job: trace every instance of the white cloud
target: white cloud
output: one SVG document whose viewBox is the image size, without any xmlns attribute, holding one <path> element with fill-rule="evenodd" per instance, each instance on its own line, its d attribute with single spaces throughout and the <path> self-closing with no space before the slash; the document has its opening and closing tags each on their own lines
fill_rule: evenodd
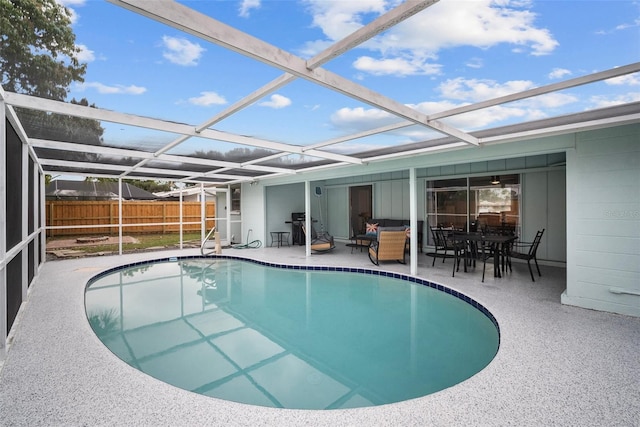
<svg viewBox="0 0 640 427">
<path fill-rule="evenodd" d="M 451 126 L 467 131 L 484 128 L 514 118 L 523 118 L 540 117 L 537 111 L 515 106 L 495 106 L 492 107 L 442 119 L 442 121 Z M 462 102 L 458 104 L 448 101 L 442 101 L 436 102 L 430 101 L 408 106 L 427 114 L 449 110 L 467 104 Z"/>
<path fill-rule="evenodd" d="M 640 73 L 633 73 L 605 80 L 605 83 L 609 85 L 622 85 L 635 86 L 640 85 Z"/>
<path fill-rule="evenodd" d="M 372 13 L 378 15 L 386 12 L 385 0 L 332 1 L 314 0 L 309 0 L 306 2 L 313 17 L 313 26 L 321 29 L 326 37 L 326 40 L 320 40 L 308 41 L 300 51 L 304 57 L 311 57 L 328 47 L 334 42 L 343 38 L 362 27 L 362 15 Z"/>
<path fill-rule="evenodd" d="M 469 46 L 486 49 L 502 44 L 513 45 L 513 51 L 528 52 L 533 55 L 543 55 L 551 53 L 559 44 L 547 29 L 535 26 L 536 14 L 530 11 L 531 3 L 527 1 L 491 0 L 477 0 L 475 1 L 441 1 L 367 42 L 362 46 L 380 54 L 381 58 L 376 60 L 387 66 L 395 65 L 399 68 L 395 73 L 385 67 L 385 74 L 406 75 L 408 70 L 407 65 L 416 62 L 425 64 L 427 59 L 436 60 L 439 50 L 463 46 Z M 361 27 L 365 15 L 384 13 L 386 6 L 382 0 L 376 0 L 341 2 L 326 2 L 318 0 L 309 0 L 310 8 L 313 14 L 313 24 L 321 29 L 329 41 L 336 41 Z M 316 41 L 306 45 L 305 52 L 314 53 L 312 49 L 321 45 Z M 424 72 L 424 68 L 416 67 L 412 70 L 418 74 Z M 380 73 L 380 67 L 371 66 L 370 70 Z M 470 62 L 471 67 L 478 62 Z M 404 60 L 395 60 L 398 56 Z M 362 65 L 358 61 L 353 65 Z"/>
<path fill-rule="evenodd" d="M 468 130 L 483 128 L 516 118 L 527 121 L 548 117 L 548 110 L 565 106 L 580 101 L 575 95 L 560 93 L 550 93 L 509 103 L 467 113 L 443 120 L 453 126 Z M 533 82 L 524 80 L 515 80 L 502 83 L 486 79 L 469 79 L 457 78 L 445 81 L 438 88 L 443 98 L 463 101 L 465 103 L 474 103 L 520 92 L 536 87 Z M 442 108 L 441 111 L 450 108 Z M 434 110 L 427 113 L 439 110 Z"/>
<path fill-rule="evenodd" d="M 261 5 L 261 0 L 242 0 L 240 8 L 239 15 L 242 17 L 249 17 L 251 8 L 252 9 L 256 9 L 260 7 Z"/>
<path fill-rule="evenodd" d="M 178 65 L 189 66 L 195 66 L 200 58 L 205 49 L 197 43 L 192 43 L 186 39 L 167 36 L 163 36 L 162 41 L 163 46 L 165 49 L 163 53 L 163 57 L 173 63 Z"/>
<path fill-rule="evenodd" d="M 528 10 L 520 8 L 507 1 L 479 0 L 475 1 L 453 1 L 439 2 L 422 13 L 396 26 L 380 41 L 382 49 L 410 49 L 414 51 L 426 51 L 434 54 L 444 48 L 460 46 L 473 46 L 485 49 L 501 44 L 510 44 L 517 48 L 526 48 L 534 55 L 544 55 L 554 50 L 558 43 L 546 29 L 537 28 L 534 23 L 536 15 Z"/>
<path fill-rule="evenodd" d="M 430 64 L 416 60 L 408 60 L 403 58 L 381 59 L 375 59 L 369 56 L 361 56 L 353 64 L 357 70 L 367 72 L 376 76 L 389 75 L 401 76 L 416 75 L 430 75 L 439 74 L 442 67 L 438 64 Z"/>
<path fill-rule="evenodd" d="M 509 123 L 534 120 L 547 117 L 547 109 L 564 105 L 576 101 L 571 95 L 549 94 L 507 105 L 500 105 L 445 118 L 440 120 L 449 125 L 468 132 Z M 342 108 L 336 111 L 331 117 L 331 122 L 333 126 L 345 132 L 358 132 L 372 129 L 398 122 L 400 118 L 381 110 L 372 108 L 368 109 L 360 107 L 356 108 Z M 427 115 L 456 108 L 468 104 L 466 101 L 458 102 L 447 100 L 428 101 L 417 104 L 408 104 L 407 106 Z M 432 129 L 412 126 L 394 131 L 395 135 L 401 135 L 409 141 L 420 141 L 434 137 Z M 471 97 L 481 95 L 475 94 Z"/>
<path fill-rule="evenodd" d="M 496 106 L 487 109 L 475 111 L 444 119 L 442 121 L 461 130 L 468 131 L 489 127 L 514 118 L 532 120 L 546 116 L 541 110 L 514 107 Z M 359 108 L 341 108 L 330 117 L 332 125 L 344 132 L 360 132 L 402 121 L 397 117 L 382 110 Z M 392 133 L 405 137 L 409 141 L 419 141 L 434 137 L 433 130 L 426 127 L 422 128 L 411 125 L 411 127 L 398 129 Z M 409 106 L 425 114 L 452 109 L 464 104 L 455 104 L 448 101 L 426 102 Z"/>
<path fill-rule="evenodd" d="M 379 109 L 366 109 L 362 107 L 350 108 L 345 107 L 338 110 L 331 115 L 330 119 L 332 124 L 337 128 L 347 131 L 360 131 L 391 124 L 399 121 L 398 117 Z"/>
<path fill-rule="evenodd" d="M 464 64 L 468 67 L 476 69 L 483 68 L 484 66 L 484 61 L 480 58 L 475 57 L 470 59 Z"/>
<path fill-rule="evenodd" d="M 573 95 L 561 93 L 549 93 L 518 101 L 518 105 L 524 105 L 530 108 L 535 108 L 550 109 L 564 106 L 580 101 L 577 97 Z"/>
<path fill-rule="evenodd" d="M 316 40 L 314 41 L 305 42 L 302 48 L 298 49 L 297 51 L 300 56 L 304 58 L 310 58 L 329 47 L 334 43 L 328 40 Z"/>
<path fill-rule="evenodd" d="M 273 94 L 269 99 L 269 101 L 265 101 L 258 104 L 258 105 L 271 108 L 277 109 L 284 108 L 292 104 L 292 101 L 288 98 L 284 96 L 277 94 Z"/>
<path fill-rule="evenodd" d="M 548 75 L 549 80 L 550 79 L 560 79 L 566 76 L 569 76 L 573 73 L 569 70 L 561 68 L 554 68 Z"/>
<path fill-rule="evenodd" d="M 195 105 L 202 106 L 219 105 L 223 105 L 227 103 L 226 99 L 222 96 L 214 92 L 209 91 L 201 92 L 199 97 L 193 97 L 188 99 L 188 103 Z"/>
<path fill-rule="evenodd" d="M 624 104 L 627 103 L 636 102 L 640 101 L 640 92 L 630 92 L 625 94 L 612 96 L 595 96 L 591 97 L 590 101 L 594 108 L 601 108 Z"/>
<path fill-rule="evenodd" d="M 541 118 L 541 113 L 537 110 L 529 110 L 522 108 L 503 106 L 496 106 L 485 109 L 474 111 L 444 120 L 448 124 L 466 131 L 474 130 L 491 127 L 515 119 L 519 119 L 519 121 L 528 120 L 535 118 Z"/>
<path fill-rule="evenodd" d="M 456 78 L 444 81 L 438 88 L 444 98 L 476 102 L 494 98 L 519 92 L 533 88 L 534 84 L 530 81 L 519 80 L 509 81 L 501 84 L 493 80 L 483 79 L 472 79 Z"/>
<path fill-rule="evenodd" d="M 363 26 L 362 20 L 362 16 L 366 14 L 372 14 L 380 15 L 386 11 L 386 0 L 333 1 L 317 0 L 311 0 L 306 3 L 310 6 L 311 12 L 313 16 L 313 26 L 320 28 L 330 41 L 340 40 Z"/>
<path fill-rule="evenodd" d="M 83 6 L 86 2 L 86 0 L 56 0 L 56 2 L 66 7 L 79 6 Z"/>
<path fill-rule="evenodd" d="M 98 93 L 103 94 L 120 94 L 139 95 L 144 93 L 148 90 L 143 87 L 132 85 L 127 86 L 121 85 L 106 85 L 102 83 L 96 82 L 86 82 L 77 85 L 77 89 L 81 91 L 90 88 L 95 89 Z"/>
<path fill-rule="evenodd" d="M 611 29 L 603 30 L 605 29 L 596 31 L 596 34 L 601 35 L 607 35 L 612 34 L 619 31 L 623 31 L 635 28 L 640 27 L 640 18 L 636 18 L 631 22 L 622 23 L 617 25 Z"/>
<path fill-rule="evenodd" d="M 75 9 L 75 7 L 82 6 L 85 4 L 86 0 L 56 0 L 56 3 L 63 6 L 68 10 L 70 19 L 72 24 L 75 24 L 79 19 L 79 15 Z"/>
<path fill-rule="evenodd" d="M 76 47 L 80 49 L 79 53 L 77 55 L 78 60 L 81 62 L 86 63 L 94 61 L 96 59 L 94 51 L 90 50 L 86 45 L 78 44 Z"/>
</svg>

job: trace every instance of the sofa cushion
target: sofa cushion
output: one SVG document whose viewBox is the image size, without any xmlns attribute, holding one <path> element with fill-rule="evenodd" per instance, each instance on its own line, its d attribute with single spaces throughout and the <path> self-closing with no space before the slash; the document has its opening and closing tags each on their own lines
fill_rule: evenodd
<svg viewBox="0 0 640 427">
<path fill-rule="evenodd" d="M 385 222 L 384 226 L 387 227 L 396 227 L 403 226 L 405 222 L 404 220 L 400 219 L 386 219 Z"/>
</svg>

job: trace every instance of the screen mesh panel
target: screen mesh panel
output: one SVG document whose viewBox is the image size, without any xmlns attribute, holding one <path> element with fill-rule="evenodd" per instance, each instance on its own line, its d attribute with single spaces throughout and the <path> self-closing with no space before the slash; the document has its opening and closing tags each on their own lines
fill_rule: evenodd
<svg viewBox="0 0 640 427">
<path fill-rule="evenodd" d="M 7 146 L 6 155 L 6 175 L 7 181 L 6 204 L 7 216 L 6 220 L 7 230 L 7 249 L 10 249 L 21 241 L 23 212 L 22 211 L 22 159 L 23 157 L 22 144 L 17 134 L 8 121 L 6 123 L 7 135 L 6 142 Z"/>
</svg>

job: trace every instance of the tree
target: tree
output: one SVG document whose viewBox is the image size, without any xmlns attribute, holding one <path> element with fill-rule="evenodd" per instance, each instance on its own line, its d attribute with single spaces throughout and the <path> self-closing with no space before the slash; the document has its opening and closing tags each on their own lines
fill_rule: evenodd
<svg viewBox="0 0 640 427">
<path fill-rule="evenodd" d="M 80 64 L 78 57 L 80 50 L 75 43 L 75 35 L 71 27 L 71 16 L 70 11 L 55 0 L 0 0 L 0 61 L 1 83 L 4 90 L 60 101 L 64 101 L 68 94 L 70 85 L 74 81 L 83 82 L 87 64 Z M 99 121 L 40 111 L 15 108 L 22 125 L 30 138 L 37 138 L 94 145 L 101 145 L 104 131 Z M 97 160 L 98 155 L 85 152 L 61 153 L 57 150 L 45 149 L 35 149 L 39 157 L 56 158 L 86 162 L 93 162 Z M 96 107 L 84 98 L 79 101 L 72 99 L 71 103 L 86 106 Z"/>
<path fill-rule="evenodd" d="M 57 100 L 64 100 L 67 96 L 70 84 L 74 81 L 84 82 L 83 77 L 86 71 L 86 64 L 80 64 L 78 57 L 80 50 L 75 43 L 75 35 L 72 30 L 69 10 L 53 0 L 0 0 L 0 66 L 2 87 L 8 91 Z"/>
<path fill-rule="evenodd" d="M 170 181 L 141 180 L 135 179 L 125 179 L 124 182 L 127 182 L 137 187 L 145 190 L 152 193 L 164 192 L 173 190 L 175 187 L 174 183 Z"/>
<path fill-rule="evenodd" d="M 53 114 L 45 112 L 18 108 L 19 113 L 22 124 L 29 137 L 36 138 L 93 145 L 101 145 L 104 131 L 99 121 L 59 114 Z M 88 106 L 95 108 L 95 104 L 89 105 L 87 99 L 83 98 L 79 101 L 72 99 L 70 103 L 79 105 Z M 74 156 L 70 156 L 78 160 L 87 159 L 87 153 L 79 152 Z"/>
<path fill-rule="evenodd" d="M 171 181 L 142 180 L 136 179 L 123 179 L 123 183 L 127 183 L 135 186 L 151 193 L 154 193 L 170 191 L 176 189 L 175 184 Z M 84 181 L 107 182 L 116 182 L 119 180 L 116 178 L 102 178 L 86 177 Z"/>
</svg>

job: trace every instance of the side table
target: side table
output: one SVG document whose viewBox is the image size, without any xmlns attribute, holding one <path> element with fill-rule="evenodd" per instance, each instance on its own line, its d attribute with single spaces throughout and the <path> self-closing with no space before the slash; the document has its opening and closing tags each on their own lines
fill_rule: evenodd
<svg viewBox="0 0 640 427">
<path fill-rule="evenodd" d="M 289 243 L 289 238 L 290 232 L 284 231 L 272 231 L 271 233 L 270 231 L 271 237 L 271 245 L 269 246 L 273 246 L 276 243 L 278 248 L 285 245 L 286 243 L 286 246 L 290 246 Z"/>
</svg>

